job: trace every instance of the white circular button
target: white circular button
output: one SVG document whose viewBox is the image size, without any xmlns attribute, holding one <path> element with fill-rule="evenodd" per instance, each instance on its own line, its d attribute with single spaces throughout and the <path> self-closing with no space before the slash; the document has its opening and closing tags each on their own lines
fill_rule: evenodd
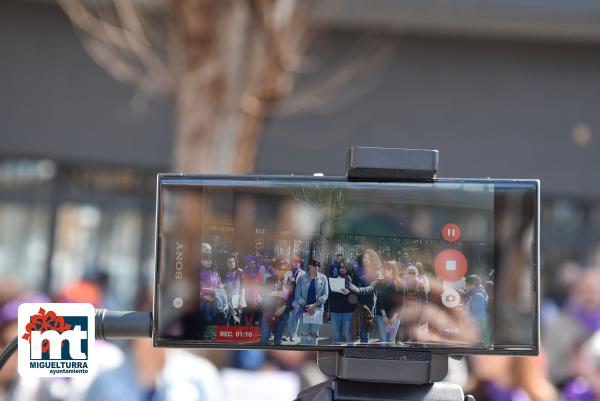
<svg viewBox="0 0 600 401">
<path fill-rule="evenodd" d="M 176 298 L 174 298 L 172 303 L 173 307 L 177 308 L 178 309 L 182 307 L 183 306 L 183 302 L 182 298 L 178 297 Z"/>
<path fill-rule="evenodd" d="M 455 289 L 449 288 L 443 292 L 441 296 L 442 304 L 445 306 L 449 308 L 453 308 L 457 307 L 460 303 L 460 295 Z"/>
</svg>

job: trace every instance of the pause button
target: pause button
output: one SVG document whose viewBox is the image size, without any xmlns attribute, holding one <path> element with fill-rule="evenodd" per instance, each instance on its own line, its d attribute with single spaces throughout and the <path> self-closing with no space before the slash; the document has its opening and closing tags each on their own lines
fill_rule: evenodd
<svg viewBox="0 0 600 401">
<path fill-rule="evenodd" d="M 445 240 L 449 242 L 453 242 L 459 239 L 461 232 L 459 226 L 453 223 L 447 223 L 442 229 L 442 235 Z"/>
</svg>

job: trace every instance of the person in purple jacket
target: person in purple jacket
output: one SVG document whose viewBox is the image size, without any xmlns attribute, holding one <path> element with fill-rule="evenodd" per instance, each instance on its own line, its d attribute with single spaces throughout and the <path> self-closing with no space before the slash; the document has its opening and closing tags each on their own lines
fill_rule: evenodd
<svg viewBox="0 0 600 401">
<path fill-rule="evenodd" d="M 262 294 L 263 276 L 260 270 L 259 263 L 260 261 L 258 256 L 247 255 L 244 260 L 245 265 L 242 275 L 242 294 L 241 298 L 242 308 L 241 325 L 248 326 L 259 326 L 262 314 Z"/>
<path fill-rule="evenodd" d="M 574 377 L 566 382 L 562 389 L 562 395 L 565 401 L 596 401 L 600 399 L 600 332 L 596 331 L 592 336 L 579 347 L 572 357 L 571 364 L 574 370 Z"/>
</svg>

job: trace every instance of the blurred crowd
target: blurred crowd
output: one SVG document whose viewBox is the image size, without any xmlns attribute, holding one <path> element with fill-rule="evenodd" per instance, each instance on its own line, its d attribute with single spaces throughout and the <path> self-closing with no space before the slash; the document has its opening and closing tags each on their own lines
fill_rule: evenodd
<svg viewBox="0 0 600 401">
<path fill-rule="evenodd" d="M 250 351 L 229 352 L 197 350 L 192 351 L 158 348 L 153 348 L 150 338 L 116 342 L 96 341 L 96 352 L 97 368 L 87 375 L 74 378 L 22 378 L 17 372 L 17 354 L 13 355 L 0 372 L 0 401 L 146 401 L 175 400 L 190 401 L 239 399 L 239 392 L 226 391 L 228 382 L 248 382 L 249 386 L 259 382 L 255 378 L 241 375 L 236 372 L 247 372 L 281 380 L 288 388 L 288 393 L 297 393 L 300 388 L 316 384 L 324 379 L 314 362 L 314 353 L 302 353 Z M 95 272 L 87 274 L 79 281 L 68 285 L 54 296 L 27 291 L 16 279 L 0 278 L 0 350 L 17 334 L 18 306 L 25 302 L 78 302 L 91 303 L 97 308 L 104 307 L 109 300 L 105 298 L 108 276 Z M 152 303 L 151 289 L 147 288 L 138 297 L 137 310 L 150 310 Z M 266 395 L 281 393 L 276 386 L 272 386 Z M 280 376 L 273 376 L 274 372 L 288 373 Z M 290 386 L 290 376 L 295 385 Z"/>
<path fill-rule="evenodd" d="M 468 367 L 468 373 L 463 384 L 466 391 L 474 395 L 477 400 L 506 401 L 552 401 L 556 400 L 573 401 L 595 401 L 600 399 L 600 267 L 581 266 L 569 261 L 562 266 L 555 280 L 544 282 L 542 273 L 542 285 L 545 292 L 541 302 L 541 348 L 540 355 L 536 357 L 486 356 L 481 355 L 468 357 L 465 361 Z"/>
<path fill-rule="evenodd" d="M 260 395 L 263 401 L 278 399 L 276 394 L 291 394 L 325 379 L 316 366 L 314 353 L 302 351 L 225 351 L 154 349 L 148 339 L 115 343 L 101 341 L 97 342 L 98 369 L 92 374 L 72 379 L 22 379 L 17 372 L 17 360 L 15 355 L 0 372 L 0 401 L 29 400 L 35 401 L 124 400 L 227 400 L 240 399 L 244 392 L 256 394 L 248 389 L 269 391 L 276 396 Z M 566 263 L 551 287 L 545 288 L 547 296 L 543 298 L 541 308 L 542 350 L 538 357 L 523 357 L 478 355 L 451 361 L 448 380 L 459 384 L 479 401 L 600 401 L 600 268 L 579 266 L 573 263 Z M 100 273 L 89 273 L 77 282 L 69 284 L 54 296 L 26 291 L 17 281 L 6 278 L 0 279 L 0 347 L 4 347 L 17 331 L 17 308 L 21 302 L 88 302 L 98 307 L 106 306 L 105 292 L 110 278 Z M 149 290 L 139 295 L 137 308 L 149 311 L 152 297 Z M 261 377 L 269 377 L 270 386 L 261 386 Z M 334 265 L 328 267 L 328 275 L 335 275 Z"/>
</svg>

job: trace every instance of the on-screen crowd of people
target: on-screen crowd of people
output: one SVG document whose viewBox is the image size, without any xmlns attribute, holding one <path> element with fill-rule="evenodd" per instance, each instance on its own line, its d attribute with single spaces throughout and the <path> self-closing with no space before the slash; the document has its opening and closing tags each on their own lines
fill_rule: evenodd
<svg viewBox="0 0 600 401">
<path fill-rule="evenodd" d="M 412 260 L 408 252 L 400 250 L 395 257 L 388 254 L 382 258 L 375 250 L 368 248 L 352 257 L 337 253 L 332 263 L 322 263 L 313 257 L 306 264 L 301 255 L 270 257 L 266 254 L 264 241 L 258 240 L 251 251 L 244 256 L 241 264 L 239 253 L 221 249 L 215 252 L 210 244 L 203 242 L 199 266 L 201 325 L 200 339 L 214 341 L 215 327 L 226 325 L 259 327 L 261 345 L 301 345 L 371 343 L 376 342 L 382 345 L 399 345 L 416 341 L 416 330 L 427 330 L 427 322 L 421 320 L 421 309 L 430 302 L 431 280 L 422 263 Z M 463 309 L 468 318 L 478 323 L 482 332 L 489 331 L 489 298 L 485 285 L 477 275 L 468 275 L 458 290 L 461 296 Z"/>
</svg>

